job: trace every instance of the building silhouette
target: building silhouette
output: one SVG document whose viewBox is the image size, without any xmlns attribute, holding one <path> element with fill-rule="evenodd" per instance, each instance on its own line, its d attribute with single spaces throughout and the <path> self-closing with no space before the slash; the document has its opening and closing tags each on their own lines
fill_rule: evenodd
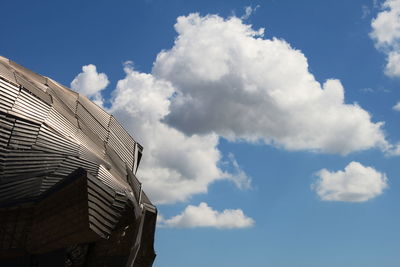
<svg viewBox="0 0 400 267">
<path fill-rule="evenodd" d="M 157 211 L 141 188 L 141 184 L 135 175 L 139 165 L 143 148 L 127 132 L 116 119 L 84 96 L 75 92 L 51 79 L 35 73 L 3 57 L 0 57 L 0 266 L 151 266 L 155 257 L 153 246 Z"/>
</svg>

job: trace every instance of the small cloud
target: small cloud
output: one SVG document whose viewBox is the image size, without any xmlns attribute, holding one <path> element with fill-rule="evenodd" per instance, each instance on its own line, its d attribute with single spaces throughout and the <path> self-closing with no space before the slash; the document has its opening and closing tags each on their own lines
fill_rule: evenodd
<svg viewBox="0 0 400 267">
<path fill-rule="evenodd" d="M 399 143 L 391 145 L 387 151 L 386 150 L 385 155 L 390 157 L 393 156 L 399 156 L 400 154 L 400 141 Z M 399 103 L 392 108 L 396 110 L 396 111 L 400 111 L 400 109 L 398 110 L 394 108 L 399 104 Z"/>
<path fill-rule="evenodd" d="M 124 68 L 125 72 L 127 70 L 131 71 L 135 69 L 135 66 L 133 61 L 129 60 L 128 60 L 124 62 L 123 63 Z"/>
<path fill-rule="evenodd" d="M 370 15 L 371 11 L 369 7 L 365 5 L 362 5 L 362 17 L 360 18 L 364 19 Z"/>
<path fill-rule="evenodd" d="M 372 18 L 371 25 L 372 31 L 370 32 L 370 36 L 374 42 L 377 49 L 382 52 L 386 55 L 386 61 L 387 61 L 384 72 L 387 76 L 392 77 L 400 77 L 400 0 L 387 0 L 382 3 L 382 9 L 373 20 Z M 374 2 L 374 6 L 378 6 L 378 2 Z"/>
<path fill-rule="evenodd" d="M 386 155 L 391 156 L 396 156 L 400 155 L 400 144 L 396 144 L 398 145 L 393 145 L 393 146 L 386 154 Z"/>
<path fill-rule="evenodd" d="M 247 6 L 244 8 L 245 14 L 240 17 L 243 20 L 245 20 L 249 18 L 260 6 L 261 5 L 258 5 L 253 8 L 252 6 Z"/>
<path fill-rule="evenodd" d="M 98 73 L 95 65 L 91 64 L 82 67 L 82 72 L 75 77 L 71 83 L 71 88 L 75 91 L 84 95 L 93 100 L 98 105 L 102 106 L 103 100 L 101 95 L 101 91 L 105 89 L 108 86 L 109 82 L 107 75 L 103 73 Z"/>
<path fill-rule="evenodd" d="M 182 213 L 171 218 L 167 219 L 161 216 L 158 217 L 158 222 L 159 226 L 163 227 L 178 228 L 189 228 L 208 227 L 222 229 L 245 228 L 250 227 L 254 225 L 254 220 L 251 218 L 246 216 L 241 209 L 226 209 L 221 212 L 214 210 L 210 207 L 205 202 L 201 202 L 198 206 L 188 205 Z"/>
<path fill-rule="evenodd" d="M 400 111 L 400 102 L 397 102 L 396 105 L 393 106 L 393 110 L 398 111 Z"/>
<path fill-rule="evenodd" d="M 400 77 L 400 52 L 398 51 L 393 51 L 387 54 L 387 63 L 385 71 L 385 74 L 390 77 Z"/>
<path fill-rule="evenodd" d="M 343 171 L 338 171 L 336 172 L 323 169 L 317 172 L 317 181 L 312 185 L 312 189 L 317 193 L 321 200 L 328 201 L 359 202 L 364 202 L 373 198 L 374 198 L 383 193 L 382 191 L 388 187 L 386 174 L 377 171 L 373 167 L 364 166 L 358 162 L 353 161 L 347 165 Z"/>
</svg>

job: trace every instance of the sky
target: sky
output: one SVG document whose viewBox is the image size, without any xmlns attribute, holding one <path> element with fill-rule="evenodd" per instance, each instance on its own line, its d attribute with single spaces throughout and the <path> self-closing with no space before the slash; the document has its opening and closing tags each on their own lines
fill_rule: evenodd
<svg viewBox="0 0 400 267">
<path fill-rule="evenodd" d="M 400 231 L 400 181 L 399 177 L 400 133 L 400 0 L 322 1 L 318 0 L 214 1 L 155 0 L 117 1 L 17 1 L 2 2 L 0 54 L 36 72 L 49 77 L 89 97 L 115 116 L 144 148 L 144 154 L 138 173 L 145 190 L 156 205 L 159 213 L 155 244 L 156 254 L 155 267 L 240 266 L 303 267 L 399 267 Z"/>
</svg>

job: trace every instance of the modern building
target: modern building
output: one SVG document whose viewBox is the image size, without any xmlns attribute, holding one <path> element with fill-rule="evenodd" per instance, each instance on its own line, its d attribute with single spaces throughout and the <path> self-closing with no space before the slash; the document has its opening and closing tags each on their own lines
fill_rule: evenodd
<svg viewBox="0 0 400 267">
<path fill-rule="evenodd" d="M 82 95 L 77 93 L 49 78 L 35 73 L 3 57 L 0 57 L 0 266 L 152 266 L 155 256 L 153 247 L 157 210 L 142 190 L 141 184 L 135 175 L 139 165 L 142 153 L 142 146 L 134 140 L 114 117 Z"/>
</svg>

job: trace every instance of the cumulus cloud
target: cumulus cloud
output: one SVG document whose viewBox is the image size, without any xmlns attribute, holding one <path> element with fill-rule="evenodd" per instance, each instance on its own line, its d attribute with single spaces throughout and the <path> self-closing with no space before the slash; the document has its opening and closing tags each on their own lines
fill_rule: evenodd
<svg viewBox="0 0 400 267">
<path fill-rule="evenodd" d="M 134 70 L 130 65 L 125 65 L 126 77 L 118 82 L 116 89 L 113 93 L 112 105 L 109 111 L 117 117 L 131 133 L 145 148 L 138 174 L 144 185 L 145 189 L 156 203 L 172 203 L 178 201 L 183 201 L 194 194 L 207 192 L 207 188 L 210 183 L 220 179 L 227 179 L 233 181 L 243 189 L 249 182 L 249 177 L 241 170 L 236 161 L 231 161 L 233 165 L 233 172 L 226 172 L 217 167 L 222 155 L 217 147 L 218 143 L 218 137 L 215 133 L 187 136 L 178 130 L 171 127 L 162 121 L 165 116 L 169 114 L 171 101 L 175 89 L 170 82 L 161 79 L 157 79 L 150 74 L 141 73 Z"/>
<path fill-rule="evenodd" d="M 98 73 L 95 65 L 90 64 L 82 67 L 82 72 L 75 77 L 71 83 L 71 88 L 76 91 L 92 99 L 93 101 L 101 106 L 103 104 L 103 100 L 100 92 L 108 86 L 109 82 L 107 75 L 103 73 Z"/>
<path fill-rule="evenodd" d="M 386 175 L 378 171 L 371 167 L 365 166 L 358 162 L 353 161 L 347 165 L 343 171 L 332 172 L 325 169 L 320 170 L 317 174 L 318 179 L 312 186 L 312 187 L 321 199 L 327 201 L 363 202 L 378 196 L 388 187 Z"/>
<path fill-rule="evenodd" d="M 231 180 L 240 188 L 250 188 L 250 179 L 231 155 L 226 161 L 217 147 L 221 136 L 232 141 L 240 140 L 270 144 L 289 150 L 303 150 L 343 154 L 375 147 L 386 149 L 388 145 L 381 129 L 383 122 L 372 122 L 369 113 L 356 104 L 345 104 L 344 99 L 344 89 L 339 80 L 329 79 L 322 86 L 309 71 L 306 57 L 282 39 L 263 39 L 264 29 L 255 30 L 237 17 L 225 19 L 216 15 L 201 16 L 197 13 L 178 18 L 175 27 L 178 35 L 172 48 L 159 52 L 150 74 L 137 72 L 128 62 L 125 66 L 125 77 L 118 82 L 113 94 L 109 111 L 114 114 L 145 148 L 138 174 L 143 182 L 145 189 L 156 203 L 170 203 L 187 200 L 192 194 L 205 193 L 210 184 L 220 179 Z M 83 66 L 83 72 L 77 76 L 71 84 L 72 88 L 101 101 L 101 92 L 108 84 L 107 75 L 97 72 L 95 65 Z M 229 168 L 224 167 L 223 162 L 228 162 Z"/>
<path fill-rule="evenodd" d="M 158 217 L 158 225 L 164 227 L 185 228 L 208 227 L 222 229 L 245 228 L 250 227 L 254 225 L 254 220 L 251 218 L 246 216 L 241 209 L 226 209 L 221 212 L 214 210 L 210 207 L 204 201 L 197 206 L 190 205 L 186 207 L 184 211 L 180 214 L 173 217 L 169 219 L 164 219 L 162 216 Z"/>
<path fill-rule="evenodd" d="M 372 21 L 371 24 L 372 30 L 370 34 L 371 37 L 375 42 L 376 47 L 387 55 L 387 64 L 385 70 L 385 74 L 393 77 L 400 76 L 400 0 L 386 0 L 382 5 L 382 10 L 378 14 Z"/>
<path fill-rule="evenodd" d="M 170 112 L 164 119 L 171 126 L 189 135 L 206 135 L 214 133 L 233 141 L 242 140 L 272 144 L 290 150 L 305 150 L 321 152 L 345 154 L 374 147 L 387 148 L 387 143 L 381 128 L 384 123 L 371 121 L 371 115 L 357 104 L 346 104 L 344 100 L 344 88 L 339 80 L 329 79 L 322 86 L 309 71 L 307 59 L 300 51 L 293 48 L 284 40 L 263 38 L 264 29 L 255 30 L 237 17 L 225 19 L 215 15 L 201 16 L 197 14 L 178 17 L 175 27 L 178 35 L 172 48 L 159 53 L 153 67 L 153 74 L 158 78 L 168 80 L 177 90 L 170 107 Z"/>
</svg>

